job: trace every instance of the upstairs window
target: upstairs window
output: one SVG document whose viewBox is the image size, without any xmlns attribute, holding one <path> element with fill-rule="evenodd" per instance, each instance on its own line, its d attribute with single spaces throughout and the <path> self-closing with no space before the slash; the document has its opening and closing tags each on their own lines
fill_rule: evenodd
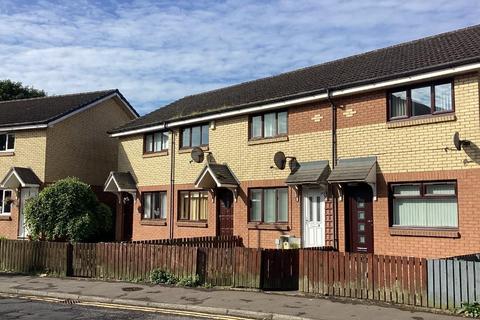
<svg viewBox="0 0 480 320">
<path fill-rule="evenodd" d="M 267 113 L 259 115 L 255 115 L 250 118 L 250 128 L 249 139 L 255 139 L 270 138 L 274 137 L 287 135 L 288 131 L 288 115 L 287 111 L 283 111 L 279 112 L 275 112 Z"/>
<path fill-rule="evenodd" d="M 435 228 L 458 228 L 458 216 L 456 182 L 419 182 L 421 183 L 403 184 L 393 184 L 390 191 L 391 197 L 391 202 L 392 218 L 391 225 L 394 227 Z"/>
<path fill-rule="evenodd" d="M 208 146 L 209 142 L 209 127 L 208 123 L 203 125 L 183 128 L 181 131 L 181 148 L 191 148 L 199 146 Z"/>
<path fill-rule="evenodd" d="M 453 83 L 450 81 L 446 82 L 439 82 L 431 84 L 425 84 L 398 90 L 391 91 L 388 95 L 388 104 L 389 108 L 388 112 L 389 120 L 401 119 L 413 117 L 438 114 L 452 112 L 454 111 L 453 96 Z"/>
<path fill-rule="evenodd" d="M 166 192 L 145 192 L 142 194 L 143 200 L 142 198 L 143 204 L 143 214 L 142 219 L 154 219 L 158 220 L 159 219 L 163 220 L 166 219 L 167 203 L 167 196 Z"/>
<path fill-rule="evenodd" d="M 0 134 L 0 152 L 9 152 L 14 151 L 15 137 L 16 136 L 12 133 L 2 133 L 4 134 Z"/>
<path fill-rule="evenodd" d="M 168 132 L 156 132 L 152 133 L 149 133 L 144 136 L 144 153 L 146 154 L 150 153 L 154 153 L 168 150 L 169 139 Z"/>
<path fill-rule="evenodd" d="M 11 214 L 12 202 L 12 196 L 13 192 L 11 190 L 1 189 L 0 190 L 0 215 L 9 215 Z"/>
</svg>

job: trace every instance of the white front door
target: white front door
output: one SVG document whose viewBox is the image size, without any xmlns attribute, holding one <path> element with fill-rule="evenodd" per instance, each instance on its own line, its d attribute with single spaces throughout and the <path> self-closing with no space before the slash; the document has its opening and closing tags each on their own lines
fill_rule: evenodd
<svg viewBox="0 0 480 320">
<path fill-rule="evenodd" d="M 303 188 L 303 195 L 303 247 L 320 247 L 325 245 L 325 194 L 318 188 Z"/>
<path fill-rule="evenodd" d="M 18 237 L 21 238 L 25 238 L 29 235 L 28 228 L 27 229 L 25 225 L 24 210 L 26 201 L 31 198 L 36 196 L 38 193 L 38 189 L 36 188 L 22 188 L 21 190 L 20 201 L 19 224 L 18 233 Z"/>
</svg>

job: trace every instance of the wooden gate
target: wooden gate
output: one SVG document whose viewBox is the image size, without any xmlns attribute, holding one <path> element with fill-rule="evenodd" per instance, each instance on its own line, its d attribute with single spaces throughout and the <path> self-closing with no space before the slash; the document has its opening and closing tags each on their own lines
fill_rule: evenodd
<svg viewBox="0 0 480 320">
<path fill-rule="evenodd" d="M 262 289 L 269 290 L 298 290 L 299 264 L 298 266 L 299 258 L 299 250 L 290 250 L 268 249 L 264 249 L 262 253 L 261 275 L 262 279 Z"/>
</svg>

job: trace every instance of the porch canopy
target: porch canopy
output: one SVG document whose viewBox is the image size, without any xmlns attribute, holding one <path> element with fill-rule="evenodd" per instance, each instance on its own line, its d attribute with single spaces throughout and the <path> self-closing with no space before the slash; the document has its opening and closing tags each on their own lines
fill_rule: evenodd
<svg viewBox="0 0 480 320">
<path fill-rule="evenodd" d="M 0 183 L 0 188 L 11 189 L 17 189 L 21 187 L 24 188 L 39 188 L 42 183 L 41 181 L 31 168 L 17 167 L 12 167 L 7 173 Z"/>
<path fill-rule="evenodd" d="M 362 182 L 369 184 L 372 188 L 374 200 L 377 194 L 376 189 L 376 176 L 377 172 L 376 168 L 377 160 L 376 156 L 370 156 L 372 157 L 367 157 L 343 159 L 339 159 L 336 167 L 332 171 L 327 180 L 330 183 L 336 183 L 334 184 Z"/>
<path fill-rule="evenodd" d="M 125 192 L 130 193 L 134 195 L 136 193 L 137 189 L 135 180 L 130 172 L 115 172 L 111 171 L 109 175 L 104 186 L 104 191 L 107 192 L 118 193 Z"/>
<path fill-rule="evenodd" d="M 329 161 L 325 160 L 320 160 L 322 161 L 317 161 L 298 163 L 297 167 L 290 173 L 286 180 L 286 184 L 291 186 L 306 185 L 327 185 L 327 178 L 330 173 Z"/>
<path fill-rule="evenodd" d="M 195 182 L 195 187 L 205 189 L 212 190 L 216 188 L 225 188 L 230 189 L 233 193 L 236 200 L 237 197 L 237 193 L 239 185 L 239 182 L 229 167 L 225 164 L 220 164 L 208 163 L 200 173 Z"/>
</svg>

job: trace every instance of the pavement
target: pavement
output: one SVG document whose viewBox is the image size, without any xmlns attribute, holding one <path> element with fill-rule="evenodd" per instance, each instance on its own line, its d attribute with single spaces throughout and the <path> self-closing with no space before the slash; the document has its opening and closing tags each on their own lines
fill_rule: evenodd
<svg viewBox="0 0 480 320">
<path fill-rule="evenodd" d="M 451 320 L 460 318 L 451 315 L 430 313 L 423 310 L 401 308 L 393 305 L 370 303 L 364 300 L 312 298 L 290 293 L 275 293 L 251 291 L 173 287 L 135 283 L 99 281 L 88 279 L 39 277 L 8 274 L 0 274 L 0 293 L 28 296 L 44 297 L 109 304 L 155 308 L 171 310 L 195 312 L 205 314 L 234 316 L 255 319 L 289 319 L 293 320 L 308 319 L 335 320 L 345 319 L 386 320 L 396 319 L 423 320 Z"/>
</svg>

